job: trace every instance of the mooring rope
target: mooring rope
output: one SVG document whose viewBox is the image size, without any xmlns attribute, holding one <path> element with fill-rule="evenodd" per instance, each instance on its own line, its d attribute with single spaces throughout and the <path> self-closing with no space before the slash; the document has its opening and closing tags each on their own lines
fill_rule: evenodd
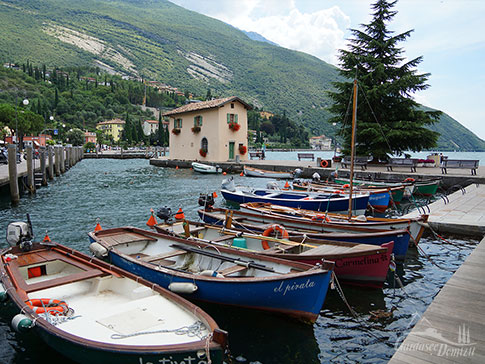
<svg viewBox="0 0 485 364">
<path fill-rule="evenodd" d="M 189 337 L 194 337 L 196 336 L 203 340 L 206 336 L 202 336 L 203 324 L 201 321 L 197 321 L 191 325 L 182 327 L 175 329 L 166 329 L 150 331 L 146 331 L 138 332 L 130 334 L 115 334 L 111 335 L 111 339 L 122 339 L 130 337 L 138 336 L 143 335 L 163 333 L 174 333 L 177 335 L 186 335 Z"/>
</svg>

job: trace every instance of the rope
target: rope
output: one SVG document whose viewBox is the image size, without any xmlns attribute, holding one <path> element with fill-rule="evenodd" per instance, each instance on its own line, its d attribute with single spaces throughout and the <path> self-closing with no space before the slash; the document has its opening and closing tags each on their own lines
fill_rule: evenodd
<svg viewBox="0 0 485 364">
<path fill-rule="evenodd" d="M 194 337 L 196 336 L 203 340 L 204 336 L 201 335 L 202 330 L 204 329 L 202 321 L 197 321 L 193 324 L 188 326 L 184 326 L 176 329 L 156 330 L 152 331 L 146 331 L 129 334 L 124 335 L 122 334 L 115 334 L 111 335 L 111 339 L 121 339 L 143 335 L 162 333 L 174 333 L 177 335 L 186 335 L 189 337 Z"/>
<path fill-rule="evenodd" d="M 332 280 L 335 284 L 335 287 L 338 293 L 354 318 L 368 334 L 372 336 L 377 340 L 385 344 L 390 347 L 394 347 L 394 345 L 388 342 L 386 338 L 377 335 L 369 330 L 376 327 L 370 327 L 359 318 L 356 312 L 350 305 L 347 300 L 345 296 L 338 280 L 334 272 L 332 270 Z M 376 328 L 380 330 L 382 328 Z"/>
</svg>

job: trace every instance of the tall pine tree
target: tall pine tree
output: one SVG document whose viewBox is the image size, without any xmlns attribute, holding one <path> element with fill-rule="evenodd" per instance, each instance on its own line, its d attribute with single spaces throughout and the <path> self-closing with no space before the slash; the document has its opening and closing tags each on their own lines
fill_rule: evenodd
<svg viewBox="0 0 485 364">
<path fill-rule="evenodd" d="M 391 10 L 397 1 L 377 0 L 372 6 L 373 18 L 369 24 L 362 25 L 363 30 L 350 29 L 354 37 L 349 40 L 348 50 L 340 50 L 339 58 L 341 67 L 340 72 L 348 81 L 333 83 L 338 91 L 329 93 L 334 102 L 330 109 L 335 115 L 329 122 L 339 124 L 340 128 L 339 134 L 344 138 L 344 153 L 348 154 L 350 150 L 351 129 L 349 101 L 352 96 L 352 79 L 357 78 L 359 90 L 357 114 L 356 155 L 371 155 L 377 158 L 384 159 L 393 154 L 401 155 L 405 151 L 419 151 L 436 146 L 439 134 L 426 128 L 438 119 L 440 112 L 424 112 L 413 98 L 415 92 L 427 89 L 429 86 L 426 82 L 430 74 L 418 74 L 416 67 L 422 60 L 421 56 L 406 62 L 398 43 L 407 39 L 413 30 L 395 35 L 386 26 L 398 12 Z"/>
</svg>

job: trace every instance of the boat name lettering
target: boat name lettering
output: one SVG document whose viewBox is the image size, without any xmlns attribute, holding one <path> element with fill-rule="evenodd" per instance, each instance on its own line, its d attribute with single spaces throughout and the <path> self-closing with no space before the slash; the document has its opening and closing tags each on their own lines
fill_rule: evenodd
<svg viewBox="0 0 485 364">
<path fill-rule="evenodd" d="M 353 259 L 349 260 L 345 259 L 341 260 L 336 260 L 335 263 L 335 267 L 340 268 L 352 266 L 370 265 L 375 264 L 379 264 L 379 258 L 373 258 L 365 257 L 361 259 Z"/>
<path fill-rule="evenodd" d="M 155 364 L 159 363 L 164 364 L 207 364 L 207 361 L 204 359 L 198 359 L 195 357 L 189 356 L 180 361 L 178 361 L 174 360 L 170 355 L 169 359 L 168 359 L 164 357 L 155 362 L 149 361 L 144 361 L 143 358 L 139 358 L 139 364 Z"/>
<path fill-rule="evenodd" d="M 287 282 L 285 287 L 282 286 L 286 283 L 285 282 L 281 282 L 280 286 L 275 288 L 274 287 L 274 292 L 277 293 L 283 293 L 283 297 L 287 292 L 292 291 L 305 289 L 315 287 L 315 282 L 309 279 L 304 283 L 295 283 L 295 282 L 290 285 Z"/>
</svg>

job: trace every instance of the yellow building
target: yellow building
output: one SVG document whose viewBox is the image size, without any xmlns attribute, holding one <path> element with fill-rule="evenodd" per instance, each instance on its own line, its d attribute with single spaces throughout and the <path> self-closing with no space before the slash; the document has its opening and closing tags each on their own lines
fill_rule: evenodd
<svg viewBox="0 0 485 364">
<path fill-rule="evenodd" d="M 238 160 L 247 160 L 248 146 L 247 137 L 248 133 L 247 118 L 247 110 L 252 107 L 237 97 L 226 98 L 187 104 L 162 115 L 170 117 L 170 159 L 210 161 L 217 162 Z"/>
<path fill-rule="evenodd" d="M 116 142 L 120 140 L 125 123 L 126 122 L 120 119 L 114 119 L 112 120 L 104 121 L 97 124 L 96 128 L 103 131 L 108 135 L 112 136 L 114 141 Z"/>
</svg>

